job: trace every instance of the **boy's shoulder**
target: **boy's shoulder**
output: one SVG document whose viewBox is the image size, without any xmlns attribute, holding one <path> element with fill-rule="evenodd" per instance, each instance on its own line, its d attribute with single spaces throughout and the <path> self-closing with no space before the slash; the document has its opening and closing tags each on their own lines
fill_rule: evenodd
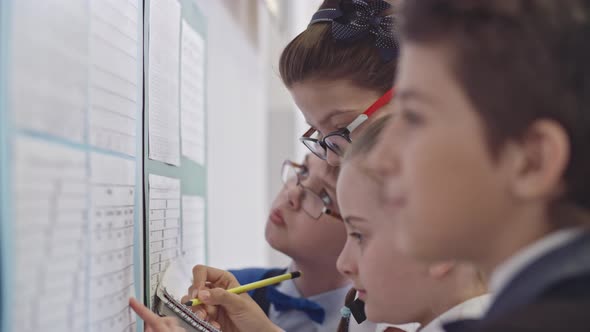
<svg viewBox="0 0 590 332">
<path fill-rule="evenodd" d="M 478 321 L 454 323 L 444 327 L 448 332 L 479 331 L 477 332 L 506 331 L 590 331 L 590 316 L 587 312 L 590 308 L 590 233 L 585 232 L 565 245 L 551 251 L 532 263 L 516 276 L 500 293 L 483 319 Z"/>
<path fill-rule="evenodd" d="M 476 330 L 482 332 L 501 331 L 505 332 L 518 331 L 537 331 L 541 332 L 548 331 L 562 331 L 575 332 L 590 331 L 590 315 L 587 314 L 590 307 L 590 298 L 581 296 L 566 299 L 561 296 L 554 296 L 543 298 L 538 300 L 496 320 L 483 324 L 481 329 Z M 586 292 L 590 289 L 590 276 L 584 280 L 580 280 L 580 282 L 585 281 L 587 285 Z"/>
<path fill-rule="evenodd" d="M 564 280 L 553 287 L 535 300 L 507 313 L 497 317 L 486 317 L 480 320 L 454 322 L 445 326 L 445 332 L 522 332 L 526 331 L 545 332 L 565 331 L 572 332 L 590 332 L 590 316 L 588 312 L 590 308 L 590 273 L 572 279 Z"/>
<path fill-rule="evenodd" d="M 590 296 L 590 232 L 584 231 L 569 242 L 545 254 L 531 263 L 515 276 L 498 294 L 488 313 L 488 318 L 498 318 L 506 313 L 514 311 L 520 308 L 539 301 L 574 300 L 583 294 L 583 298 Z"/>
</svg>

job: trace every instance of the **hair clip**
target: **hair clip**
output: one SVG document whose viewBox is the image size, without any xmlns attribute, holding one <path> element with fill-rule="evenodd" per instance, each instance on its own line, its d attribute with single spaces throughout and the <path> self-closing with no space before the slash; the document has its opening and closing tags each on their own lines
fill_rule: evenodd
<svg viewBox="0 0 590 332">
<path fill-rule="evenodd" d="M 387 9 L 392 8 L 390 4 L 383 0 L 377 0 L 373 1 L 365 0 L 351 0 L 352 5 L 350 10 L 343 10 L 341 2 L 338 8 L 327 8 L 318 10 L 313 16 L 310 22 L 312 24 L 323 22 L 331 22 L 332 26 L 332 35 L 336 40 L 351 41 L 357 40 L 362 38 L 369 34 L 376 36 L 376 46 L 379 50 L 381 57 L 387 62 L 397 57 L 399 53 L 399 43 L 396 37 L 395 22 L 393 15 L 382 16 L 381 13 Z"/>
<path fill-rule="evenodd" d="M 340 313 L 343 318 L 349 318 L 351 314 L 351 309 L 345 306 L 340 309 Z"/>
<path fill-rule="evenodd" d="M 364 311 L 364 307 L 365 303 L 357 297 L 349 306 L 352 315 L 359 324 L 366 320 L 366 315 Z"/>
</svg>

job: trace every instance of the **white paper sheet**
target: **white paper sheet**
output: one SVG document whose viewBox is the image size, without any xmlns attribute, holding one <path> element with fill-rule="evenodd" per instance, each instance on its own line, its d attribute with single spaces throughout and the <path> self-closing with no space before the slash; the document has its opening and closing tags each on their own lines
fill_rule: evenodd
<svg viewBox="0 0 590 332">
<path fill-rule="evenodd" d="M 11 69 L 8 84 L 11 94 L 8 111 L 14 119 L 14 129 L 10 147 L 13 154 L 9 163 L 14 174 L 10 189 L 14 217 L 6 221 L 14 228 L 8 253 L 3 252 L 2 258 L 10 272 L 3 271 L 11 280 L 2 280 L 2 286 L 11 289 L 11 297 L 2 298 L 2 314 L 12 331 L 26 332 L 111 331 L 135 331 L 135 314 L 131 314 L 127 304 L 129 296 L 135 295 L 134 219 L 142 205 L 135 206 L 137 160 L 103 155 L 99 152 L 89 152 L 95 147 L 135 156 L 138 144 L 138 97 L 140 93 L 138 52 L 141 48 L 138 32 L 140 27 L 138 0 L 45 1 L 19 0 L 12 3 L 10 38 L 8 60 Z M 105 226 L 103 230 L 91 229 L 98 224 Z M 115 230 L 120 221 L 125 225 Z M 34 303 L 33 298 L 44 299 Z"/>
<path fill-rule="evenodd" d="M 121 0 L 91 0 L 90 59 L 90 87 L 89 136 L 90 144 L 109 150 L 123 153 L 135 157 L 137 130 L 137 104 L 140 97 L 138 93 L 138 61 L 142 61 L 138 56 L 138 50 L 142 50 L 138 33 L 138 0 L 131 1 Z"/>
<path fill-rule="evenodd" d="M 206 250 L 205 217 L 205 201 L 203 197 L 199 196 L 194 196 L 182 195 L 182 243 L 184 260 L 193 265 L 206 263 Z"/>
<path fill-rule="evenodd" d="M 82 331 L 89 325 L 92 331 L 131 331 L 135 329 L 135 315 L 128 308 L 128 297 L 134 295 L 135 282 L 134 263 L 135 161 L 94 153 L 90 155 L 91 173 L 89 184 L 86 152 L 21 136 L 16 140 L 14 165 L 15 173 L 15 269 L 14 274 L 16 299 L 13 304 L 15 331 Z M 35 304 L 31 302 L 31 297 L 48 299 Z"/>
<path fill-rule="evenodd" d="M 14 114 L 15 123 L 20 128 L 34 131 L 81 143 L 84 139 L 85 117 L 85 108 L 87 103 L 88 89 L 87 83 L 88 73 L 87 67 L 88 61 L 88 9 L 84 1 L 28 1 L 14 1 L 13 8 L 13 34 L 18 38 L 12 38 L 12 61 L 11 65 L 12 75 L 12 107 L 17 110 Z"/>
<path fill-rule="evenodd" d="M 191 160 L 195 161 L 201 165 L 205 165 L 205 106 L 204 99 L 205 45 L 203 38 L 183 19 L 182 24 L 181 61 L 181 127 L 182 154 Z"/>
<path fill-rule="evenodd" d="M 15 248 L 14 293 L 18 295 L 14 299 L 15 303 L 10 303 L 14 312 L 14 331 L 60 331 L 83 330 L 87 323 L 86 284 L 88 280 L 87 242 L 88 208 L 87 200 L 89 192 L 87 178 L 85 153 L 55 144 L 51 144 L 29 138 L 19 138 L 15 141 L 14 176 L 14 242 Z M 32 298 L 48 299 L 49 303 L 45 301 L 31 301 Z"/>
<path fill-rule="evenodd" d="M 150 268 L 149 276 L 150 298 L 153 296 L 162 274 L 172 259 L 180 255 L 181 241 L 180 214 L 180 180 L 172 178 L 149 174 L 149 211 L 147 232 L 149 232 L 149 260 Z"/>
<path fill-rule="evenodd" d="M 90 156 L 90 162 L 92 199 L 90 215 L 91 220 L 90 227 L 91 244 L 90 255 L 90 289 L 89 293 L 91 326 L 94 331 L 124 331 L 132 328 L 135 323 L 135 314 L 128 309 L 128 298 L 134 295 L 135 280 L 134 275 L 134 233 L 136 165 L 133 161 L 111 156 L 93 153 Z"/>
<path fill-rule="evenodd" d="M 180 33 L 180 5 L 177 0 L 150 1 L 149 65 L 148 78 L 149 126 L 149 158 L 178 166 L 180 165 L 179 82 L 179 55 Z"/>
</svg>

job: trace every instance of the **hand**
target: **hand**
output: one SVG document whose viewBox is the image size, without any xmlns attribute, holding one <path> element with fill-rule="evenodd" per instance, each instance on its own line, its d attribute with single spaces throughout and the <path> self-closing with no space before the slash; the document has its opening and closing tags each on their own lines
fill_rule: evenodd
<svg viewBox="0 0 590 332">
<path fill-rule="evenodd" d="M 129 305 L 145 323 L 145 332 L 186 332 L 186 330 L 181 327 L 177 325 L 176 319 L 169 317 L 161 317 L 157 315 L 148 308 L 134 298 L 129 298 Z"/>
<path fill-rule="evenodd" d="M 184 302 L 196 297 L 205 304 L 193 309 L 202 317 L 206 315 L 209 320 L 219 324 L 224 332 L 273 332 L 282 330 L 272 323 L 255 301 L 253 301 L 247 293 L 239 295 L 227 292 L 226 290 L 240 285 L 234 276 L 230 272 L 201 265 L 198 265 L 193 268 L 193 284 L 189 289 L 188 293 L 191 297 L 186 296 L 181 300 Z"/>
</svg>

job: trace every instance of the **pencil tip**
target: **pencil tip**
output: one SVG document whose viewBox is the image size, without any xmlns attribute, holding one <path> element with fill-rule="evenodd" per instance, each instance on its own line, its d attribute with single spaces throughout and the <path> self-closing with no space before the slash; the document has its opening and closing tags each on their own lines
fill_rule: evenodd
<svg viewBox="0 0 590 332">
<path fill-rule="evenodd" d="M 299 271 L 296 271 L 291 273 L 292 277 L 292 279 L 300 277 L 303 274 Z"/>
</svg>

